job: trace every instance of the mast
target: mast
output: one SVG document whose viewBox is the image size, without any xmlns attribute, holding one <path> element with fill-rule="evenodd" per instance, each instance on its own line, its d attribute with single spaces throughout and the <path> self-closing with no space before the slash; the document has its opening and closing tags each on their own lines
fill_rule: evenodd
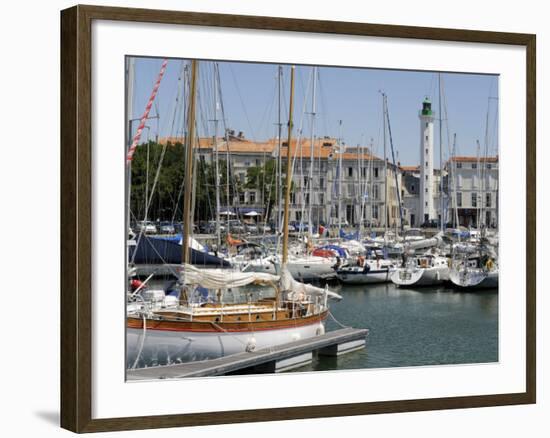
<svg viewBox="0 0 550 438">
<path fill-rule="evenodd" d="M 316 112 L 316 83 L 317 67 L 313 67 L 312 94 L 311 121 L 310 154 L 309 184 L 309 199 L 308 226 L 308 231 L 311 237 L 312 233 L 312 217 L 313 211 L 312 207 L 313 203 L 313 178 L 314 156 L 314 127 Z"/>
<path fill-rule="evenodd" d="M 213 145 L 214 149 L 215 171 L 215 179 L 216 211 L 216 224 L 217 246 L 218 252 L 221 244 L 220 215 L 220 181 L 219 166 L 218 145 L 217 141 L 218 131 L 218 119 L 217 115 L 218 107 L 217 78 L 217 73 L 218 65 L 215 61 L 213 72 L 214 94 L 214 128 Z"/>
<path fill-rule="evenodd" d="M 454 162 L 454 160 L 450 160 L 450 169 L 452 173 L 452 183 L 453 189 L 452 189 L 454 193 L 452 197 L 454 200 L 454 215 L 455 223 L 454 225 L 457 229 L 459 226 L 458 206 L 457 199 L 456 176 L 456 168 Z M 452 157 L 454 158 L 456 155 L 456 139 L 457 135 L 454 132 L 453 142 Z"/>
<path fill-rule="evenodd" d="M 278 68 L 278 133 L 277 173 L 276 195 L 277 203 L 277 218 L 276 222 L 277 230 L 277 234 L 281 229 L 282 198 L 282 179 L 281 181 L 282 171 L 281 149 L 282 143 L 282 117 L 281 113 L 282 109 L 282 82 L 283 68 L 280 64 Z"/>
<path fill-rule="evenodd" d="M 126 66 L 127 94 L 126 98 L 127 104 L 126 110 L 127 116 L 126 120 L 128 124 L 127 127 L 127 146 L 129 149 L 132 145 L 132 125 L 133 111 L 134 89 L 134 79 L 135 59 L 132 57 L 126 57 Z M 127 214 L 126 233 L 127 235 L 130 229 L 131 199 L 131 162 L 127 167 Z"/>
<path fill-rule="evenodd" d="M 291 146 L 293 123 L 293 109 L 294 87 L 295 66 L 291 66 L 290 91 L 289 115 L 288 128 L 288 137 L 286 179 L 286 185 L 285 198 L 283 222 L 283 241 L 282 252 L 283 250 L 282 259 L 283 265 L 287 264 L 288 256 L 288 235 L 289 213 L 290 196 L 292 176 L 291 157 Z"/>
<path fill-rule="evenodd" d="M 383 105 L 383 148 L 384 170 L 384 225 L 385 237 L 388 230 L 388 219 L 389 217 L 388 205 L 387 201 L 388 199 L 387 168 L 387 154 L 386 125 L 386 102 L 385 95 L 386 94 L 382 93 Z"/>
<path fill-rule="evenodd" d="M 370 155 L 369 168 L 369 174 L 367 182 L 368 183 L 370 182 L 368 191 L 369 209 L 370 214 L 369 215 L 369 231 L 372 235 L 373 211 L 373 203 L 374 181 L 373 173 L 374 165 L 373 140 L 371 138 L 371 145 L 370 149 L 371 151 Z M 377 220 L 379 215 L 377 211 Z"/>
<path fill-rule="evenodd" d="M 189 244 L 191 233 L 191 222 L 192 220 L 190 216 L 191 208 L 193 168 L 193 149 L 195 138 L 195 128 L 196 94 L 198 71 L 198 61 L 192 59 L 191 64 L 191 79 L 188 116 L 188 134 L 186 137 L 185 184 L 186 190 L 184 196 L 183 221 L 182 256 L 182 264 L 186 264 L 190 262 L 190 257 Z"/>
<path fill-rule="evenodd" d="M 481 195 L 481 186 L 480 163 L 480 144 L 479 140 L 476 140 L 477 150 L 477 185 L 476 190 L 477 188 L 476 199 L 476 216 L 477 214 L 476 223 L 476 228 L 480 230 L 480 204 L 479 206 Z"/>
<path fill-rule="evenodd" d="M 342 157 L 343 153 L 342 134 L 342 120 L 339 120 L 339 124 L 338 153 L 339 154 L 338 159 L 338 238 L 340 238 L 341 229 L 342 221 Z"/>
<path fill-rule="evenodd" d="M 359 220 L 358 229 L 358 233 L 357 235 L 360 239 L 361 231 L 362 215 L 361 202 L 362 193 L 361 170 L 361 162 L 360 149 L 358 144 L 356 151 L 357 155 L 356 165 L 357 163 L 357 171 L 356 180 L 357 180 L 355 196 L 354 197 L 355 201 L 354 209 L 355 213 L 358 213 Z M 363 145 L 363 139 L 361 136 L 361 142 Z M 357 220 L 357 216 L 355 219 Z"/>
<path fill-rule="evenodd" d="M 396 163 L 394 150 L 391 129 L 388 106 L 387 103 L 387 97 L 388 96 L 384 95 L 385 108 L 386 118 L 387 116 L 388 131 L 389 137 L 393 163 L 394 167 L 394 172 L 396 188 L 396 196 L 398 204 L 399 209 L 400 221 L 400 229 L 403 234 L 403 221 L 401 204 L 400 193 L 398 178 L 397 163 Z"/>
<path fill-rule="evenodd" d="M 481 214 L 480 212 L 481 220 L 485 224 L 484 229 L 487 225 L 485 222 L 486 209 L 485 211 L 487 189 L 486 184 L 486 170 L 488 154 L 489 132 L 489 122 L 490 100 L 490 96 L 488 99 L 488 105 L 487 109 L 486 118 L 485 137 L 483 158 L 481 161 L 482 168 L 481 173 L 481 201 Z"/>
<path fill-rule="evenodd" d="M 441 92 L 441 73 L 438 73 L 438 95 L 439 117 L 439 136 L 440 172 L 440 184 L 439 188 L 440 208 L 440 229 L 443 233 L 444 229 L 444 219 L 443 188 L 443 158 L 442 135 L 442 115 Z"/>
</svg>

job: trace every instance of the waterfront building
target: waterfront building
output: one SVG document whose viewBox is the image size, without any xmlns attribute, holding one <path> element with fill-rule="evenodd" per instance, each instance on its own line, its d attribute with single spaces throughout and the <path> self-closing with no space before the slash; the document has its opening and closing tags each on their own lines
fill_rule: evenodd
<svg viewBox="0 0 550 438">
<path fill-rule="evenodd" d="M 473 156 L 457 156 L 446 162 L 443 171 L 443 205 L 445 210 L 443 216 L 445 223 L 455 225 L 458 217 L 458 224 L 467 227 L 477 227 L 478 222 L 488 227 L 494 228 L 498 227 L 498 156 L 484 158 Z M 421 177 L 420 166 L 402 166 L 404 195 L 403 202 L 407 221 L 413 226 L 420 226 L 424 222 L 422 216 L 422 202 L 420 198 Z M 439 221 L 441 217 L 440 206 L 440 189 L 441 173 L 439 169 L 433 169 L 433 202 L 436 217 Z"/>
<path fill-rule="evenodd" d="M 479 223 L 492 228 L 498 228 L 498 193 L 499 169 L 498 156 L 486 157 L 464 156 L 457 156 L 448 161 L 445 166 L 450 175 L 446 182 L 447 190 L 450 195 L 450 206 L 452 210 L 456 209 L 460 225 L 476 227 Z"/>
<path fill-rule="evenodd" d="M 366 226 L 385 227 L 398 227 L 400 217 L 395 174 L 402 191 L 402 170 L 388 161 L 386 180 L 384 176 L 386 164 L 383 159 L 372 154 L 368 147 L 340 145 L 337 139 L 328 137 L 314 139 L 313 148 L 309 139 L 293 139 L 290 150 L 294 165 L 289 215 L 291 221 L 308 221 L 309 205 L 311 200 L 311 222 L 347 226 L 357 226 L 362 216 Z M 234 211 L 238 214 L 255 211 L 263 215 L 268 211 L 269 219 L 274 220 L 278 211 L 278 205 L 267 205 L 262 188 L 246 184 L 249 168 L 262 166 L 269 160 L 277 160 L 280 142 L 283 182 L 288 150 L 288 143 L 274 138 L 261 142 L 248 140 L 241 131 L 237 135 L 230 130 L 227 138 L 199 138 L 197 159 L 205 163 L 212 164 L 214 159 L 214 144 L 218 145 L 218 161 L 225 162 L 229 156 L 231 183 L 235 189 L 229 206 L 222 205 L 222 210 Z M 183 138 L 163 138 L 160 143 L 183 143 Z M 277 181 L 264 181 L 272 190 L 276 190 Z M 313 172 L 309 172 L 313 162 Z"/>
</svg>

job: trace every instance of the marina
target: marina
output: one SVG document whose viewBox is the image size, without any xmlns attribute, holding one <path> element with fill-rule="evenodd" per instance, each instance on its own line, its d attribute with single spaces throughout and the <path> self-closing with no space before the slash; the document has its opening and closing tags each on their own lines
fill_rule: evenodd
<svg viewBox="0 0 550 438">
<path fill-rule="evenodd" d="M 418 166 L 402 166 L 395 141 L 396 119 L 390 116 L 390 97 L 379 89 L 377 111 L 381 117 L 379 140 L 351 146 L 344 141 L 344 122 L 338 119 L 336 135 L 321 135 L 316 120 L 322 105 L 318 100 L 322 75 L 332 73 L 317 67 L 276 66 L 274 97 L 276 137 L 249 139 L 242 132 L 228 128 L 223 95 L 225 63 L 190 60 L 172 61 L 181 68 L 176 84 L 172 127 L 184 135 L 159 137 L 140 144 L 148 120 L 160 118 L 149 114 L 170 61 L 163 59 L 141 119 L 128 114 L 127 207 L 126 369 L 128 381 L 231 375 L 497 362 L 498 358 L 498 152 L 498 142 L 487 110 L 484 145 L 476 141 L 476 155 L 459 155 L 456 136 L 446 132 L 446 151 L 443 142 L 447 112 L 444 80 L 441 74 L 430 75 L 435 99 L 425 96 L 412 112 L 420 129 L 420 143 L 412 147 L 421 159 Z M 143 60 L 128 58 L 127 83 L 134 84 L 135 63 Z M 296 71 L 308 73 L 307 87 L 301 76 L 296 83 Z M 128 108 L 133 108 L 134 93 L 128 91 Z M 297 99 L 302 105 L 302 114 L 296 106 Z M 131 121 L 140 121 L 134 131 Z"/>
</svg>

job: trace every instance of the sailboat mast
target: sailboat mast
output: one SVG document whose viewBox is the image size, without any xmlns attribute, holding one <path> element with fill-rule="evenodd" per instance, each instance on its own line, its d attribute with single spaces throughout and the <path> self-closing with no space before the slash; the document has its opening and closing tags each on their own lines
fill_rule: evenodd
<svg viewBox="0 0 550 438">
<path fill-rule="evenodd" d="M 313 173 L 314 163 L 314 141 L 315 137 L 314 132 L 314 128 L 316 112 L 316 85 L 317 67 L 313 67 L 312 90 L 312 97 L 311 120 L 310 155 L 309 184 L 309 196 L 308 229 L 309 235 L 313 234 L 312 230 L 313 198 L 313 179 L 314 171 Z"/>
<path fill-rule="evenodd" d="M 191 219 L 190 215 L 191 209 L 191 200 L 193 191 L 191 190 L 192 184 L 193 172 L 193 148 L 195 140 L 195 128 L 196 94 L 198 71 L 198 61 L 192 59 L 191 64 L 191 81 L 189 101 L 188 120 L 188 134 L 186 138 L 185 183 L 186 190 L 184 195 L 183 222 L 182 257 L 182 263 L 186 264 L 190 262 L 190 256 L 189 245 L 191 233 Z"/>
<path fill-rule="evenodd" d="M 480 230 L 480 205 L 479 205 L 481 194 L 481 183 L 480 178 L 481 180 L 480 169 L 480 144 L 479 140 L 476 141 L 477 147 L 477 162 L 476 167 L 477 167 L 476 171 L 477 175 L 477 183 L 476 187 L 477 191 L 476 196 L 476 228 Z"/>
<path fill-rule="evenodd" d="M 293 123 L 293 110 L 294 86 L 295 66 L 291 66 L 290 89 L 289 117 L 288 126 L 287 155 L 286 178 L 286 185 L 285 198 L 283 222 L 283 239 L 282 252 L 283 250 L 282 259 L 283 265 L 287 264 L 288 256 L 288 236 L 289 214 L 290 195 L 292 178 L 291 151 L 291 146 Z"/>
<path fill-rule="evenodd" d="M 277 171 L 277 183 L 276 187 L 277 193 L 276 192 L 277 206 L 277 219 L 276 221 L 277 231 L 278 234 L 281 229 L 281 223 L 282 201 L 282 186 L 281 182 L 282 168 L 281 152 L 282 138 L 282 118 L 281 114 L 282 108 L 282 81 L 283 67 L 279 65 L 278 68 L 278 136 Z"/>
<path fill-rule="evenodd" d="M 127 91 L 126 101 L 127 107 L 126 106 L 127 120 L 127 146 L 129 149 L 132 145 L 132 124 L 133 112 L 134 88 L 135 58 L 127 57 L 126 60 L 126 69 Z M 130 231 L 131 215 L 131 162 L 127 167 L 127 200 L 126 234 Z"/>
<path fill-rule="evenodd" d="M 385 236 L 386 236 L 388 229 L 389 210 L 388 209 L 388 195 L 387 172 L 387 155 L 386 126 L 386 102 L 385 95 L 386 94 L 382 93 L 383 107 L 383 143 L 384 175 L 384 226 Z"/>
<path fill-rule="evenodd" d="M 338 209 L 338 237 L 340 238 L 341 229 L 342 223 L 342 157 L 343 153 L 342 134 L 342 120 L 339 120 L 339 127 L 338 150 Z"/>
<path fill-rule="evenodd" d="M 440 174 L 439 199 L 440 197 L 440 230 L 444 232 L 444 218 L 443 187 L 443 158 L 442 135 L 442 116 L 441 93 L 441 73 L 438 73 L 438 94 L 439 106 L 439 136 Z"/>
<path fill-rule="evenodd" d="M 454 217 L 455 221 L 454 225 L 457 229 L 459 226 L 458 205 L 457 198 L 456 175 L 456 167 L 454 163 L 454 158 L 456 155 L 456 140 L 457 136 L 454 132 L 452 155 L 453 159 L 449 160 L 450 164 L 450 169 L 452 173 L 452 178 L 453 194 L 452 199 L 454 199 Z"/>
<path fill-rule="evenodd" d="M 399 210 L 400 226 L 401 231 L 403 234 L 403 219 L 400 193 L 398 173 L 393 143 L 389 113 L 387 101 L 387 97 L 388 96 L 384 95 L 387 121 L 388 131 L 392 156 L 392 160 L 394 168 L 394 172 L 396 191 L 396 197 L 398 205 Z"/>
<path fill-rule="evenodd" d="M 217 245 L 217 249 L 220 250 L 221 240 L 220 215 L 220 184 L 219 161 L 217 137 L 218 137 L 218 103 L 217 80 L 217 74 L 218 64 L 214 63 L 213 69 L 214 97 L 214 127 L 213 144 L 215 156 L 215 184 L 216 206 L 216 225 Z"/>
</svg>

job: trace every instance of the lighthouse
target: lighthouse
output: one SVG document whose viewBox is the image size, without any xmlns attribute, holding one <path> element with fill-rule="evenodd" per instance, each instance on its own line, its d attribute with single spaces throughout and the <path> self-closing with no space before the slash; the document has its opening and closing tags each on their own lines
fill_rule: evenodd
<svg viewBox="0 0 550 438">
<path fill-rule="evenodd" d="M 434 186 L 433 177 L 433 155 L 434 113 L 432 109 L 430 100 L 426 97 L 422 104 L 422 109 L 419 113 L 420 125 L 420 180 L 419 207 L 420 223 L 427 220 L 436 219 L 434 207 L 434 201 L 433 192 Z"/>
</svg>

